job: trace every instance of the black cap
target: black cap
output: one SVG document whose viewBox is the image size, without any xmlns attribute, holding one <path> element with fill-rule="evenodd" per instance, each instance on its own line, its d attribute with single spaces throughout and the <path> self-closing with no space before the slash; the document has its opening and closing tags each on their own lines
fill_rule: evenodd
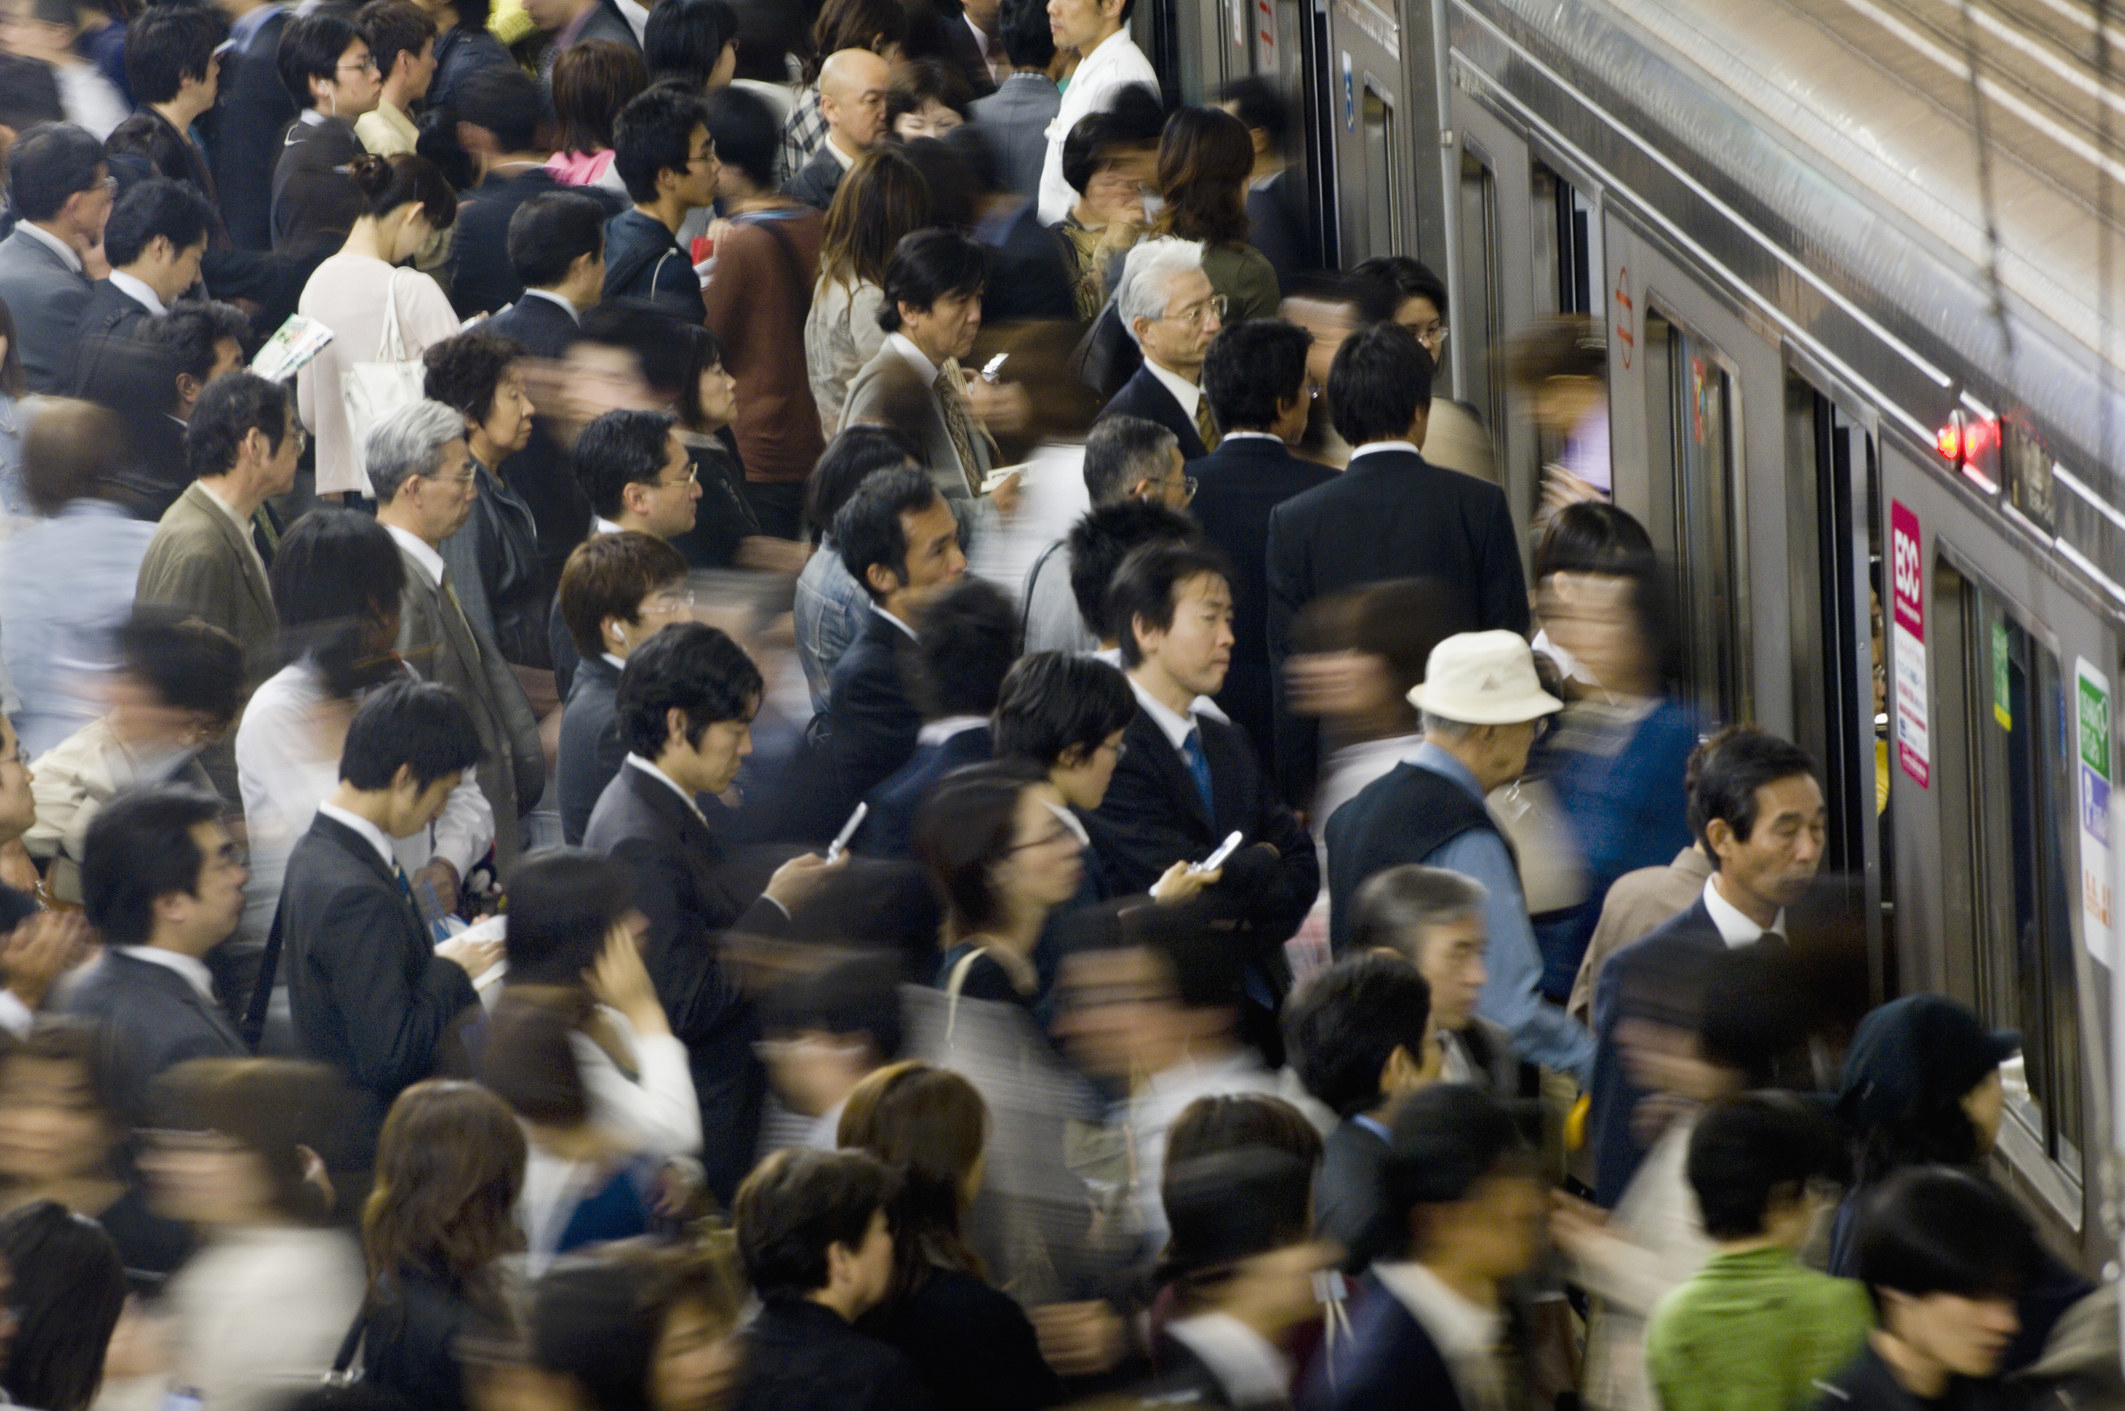
<svg viewBox="0 0 2125 1411">
<path fill-rule="evenodd" d="M 1988 1031 L 1972 1010 L 1940 995 L 1919 994 L 1898 999 L 1873 1010 L 1860 1023 L 1845 1065 L 1838 1107 L 1840 1115 L 1860 1129 L 1876 1127 L 1908 1114 L 1930 1095 L 1957 1097 L 1968 1092 L 2022 1048 L 2022 1035 L 2014 1030 Z"/>
</svg>

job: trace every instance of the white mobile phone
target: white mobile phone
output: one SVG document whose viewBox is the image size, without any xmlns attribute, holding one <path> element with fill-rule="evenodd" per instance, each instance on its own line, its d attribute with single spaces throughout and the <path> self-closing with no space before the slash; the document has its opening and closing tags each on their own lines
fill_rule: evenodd
<svg viewBox="0 0 2125 1411">
<path fill-rule="evenodd" d="M 1236 830 L 1227 836 L 1220 846 L 1207 858 L 1200 862 L 1190 865 L 1187 871 L 1191 874 L 1200 874 L 1218 870 L 1239 847 L 1242 841 L 1242 833 Z"/>
<path fill-rule="evenodd" d="M 983 381 L 993 384 L 997 381 L 1002 367 L 1011 355 L 1007 352 L 997 354 L 985 363 L 979 374 Z"/>
<path fill-rule="evenodd" d="M 1021 474 L 1026 468 L 1025 463 L 1015 465 L 998 467 L 990 471 L 984 478 L 981 484 L 979 493 L 983 495 L 993 494 L 1010 476 Z"/>
<path fill-rule="evenodd" d="M 838 861 L 867 815 L 868 804 L 860 801 L 831 844 L 826 855 L 826 863 L 831 864 Z"/>
</svg>

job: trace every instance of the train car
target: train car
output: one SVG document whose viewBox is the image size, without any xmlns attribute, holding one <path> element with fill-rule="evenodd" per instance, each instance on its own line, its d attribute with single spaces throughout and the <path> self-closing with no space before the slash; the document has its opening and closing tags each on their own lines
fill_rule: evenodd
<svg viewBox="0 0 2125 1411">
<path fill-rule="evenodd" d="M 1996 1162 L 2054 1242 L 2096 1272 L 2119 1251 L 2114 1064 L 2120 853 L 2110 839 L 2125 612 L 2125 410 L 2115 326 L 2125 89 L 2110 71 L 2125 25 L 2071 0 L 1169 0 L 1146 21 L 1161 68 L 1191 102 L 1242 72 L 1273 77 L 1301 111 L 1319 235 L 1331 264 L 1411 252 L 1442 273 L 1453 295 L 1445 391 L 1477 408 L 1493 432 L 1516 511 L 1532 514 L 1547 447 L 1499 369 L 1503 341 L 1544 314 L 1585 313 L 1606 333 L 1615 494 L 1673 559 L 1686 609 L 1687 691 L 1708 720 L 1753 720 L 1803 742 L 1824 764 L 1832 816 L 1829 861 L 1864 887 L 1868 1002 L 1923 988 L 1956 996 L 2025 1039 L 2024 1082 L 2005 1120 Z"/>
</svg>

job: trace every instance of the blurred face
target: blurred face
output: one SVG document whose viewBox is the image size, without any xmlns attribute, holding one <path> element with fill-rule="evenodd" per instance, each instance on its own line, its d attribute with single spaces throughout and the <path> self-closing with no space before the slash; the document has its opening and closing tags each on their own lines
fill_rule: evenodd
<svg viewBox="0 0 2125 1411">
<path fill-rule="evenodd" d="M 1394 315 L 1394 321 L 1415 336 L 1431 356 L 1435 365 L 1441 361 L 1448 333 L 1444 319 L 1437 307 L 1429 298 L 1404 299 Z"/>
<path fill-rule="evenodd" d="M 1308 350 L 1306 364 L 1309 381 L 1316 387 L 1327 387 L 1334 356 L 1356 326 L 1356 313 L 1349 305 L 1304 298 L 1292 298 L 1284 301 L 1280 310 L 1282 316 L 1312 334 L 1314 340 Z"/>
<path fill-rule="evenodd" d="M 735 419 L 737 384 L 734 378 L 719 361 L 702 372 L 699 384 L 699 402 L 706 429 L 713 430 L 727 425 Z"/>
<path fill-rule="evenodd" d="M 1197 695 L 1213 695 L 1222 687 L 1236 640 L 1232 627 L 1233 605 L 1229 587 L 1220 575 L 1202 574 L 1176 585 L 1172 625 L 1165 630 L 1156 629 L 1139 617 L 1133 625 L 1144 659 L 1188 691 Z"/>
<path fill-rule="evenodd" d="M 1483 918 L 1479 911 L 1460 919 L 1428 926 L 1418 948 L 1419 970 L 1431 987 L 1433 1027 L 1439 1031 L 1457 1031 L 1468 1025 L 1487 975 L 1484 960 L 1486 935 Z"/>
<path fill-rule="evenodd" d="M 381 95 L 381 76 L 367 42 L 357 39 L 340 55 L 333 80 L 329 83 L 314 77 L 310 81 L 313 104 L 324 112 L 350 120 L 375 109 Z"/>
<path fill-rule="evenodd" d="M 1117 730 L 1088 754 L 1074 748 L 1066 752 L 1050 770 L 1050 779 L 1066 803 L 1075 808 L 1089 812 L 1100 808 L 1118 762 L 1126 751 L 1122 730 Z"/>
<path fill-rule="evenodd" d="M 1797 902 L 1820 865 L 1825 841 L 1826 813 L 1822 792 L 1812 775 L 1796 775 L 1761 786 L 1755 792 L 1756 818 L 1748 839 L 1739 839 L 1729 821 L 1715 818 L 1706 829 L 1719 867 L 1721 889 L 1733 900 L 1751 899 L 1771 911 Z"/>
<path fill-rule="evenodd" d="M 1495 1174 L 1477 1183 L 1467 1198 L 1457 1204 L 1454 1222 L 1462 1227 L 1457 1237 L 1463 1242 L 1462 1257 L 1465 1265 L 1481 1276 L 1493 1279 L 1509 1279 L 1531 1268 L 1543 1246 L 1547 1212 L 1547 1195 L 1540 1181 L 1533 1176 Z"/>
<path fill-rule="evenodd" d="M 158 1132 L 143 1161 L 154 1207 L 163 1218 L 209 1226 L 226 1226 L 261 1222 L 271 1207 L 271 1183 L 264 1162 L 252 1150 L 217 1132 Z"/>
<path fill-rule="evenodd" d="M 970 353 L 981 326 L 981 292 L 940 295 L 928 310 L 918 310 L 905 303 L 899 305 L 902 326 L 900 331 L 912 341 L 935 363 L 941 363 L 947 358 L 964 358 Z"/>
<path fill-rule="evenodd" d="M 695 525 L 698 502 L 702 493 L 690 455 L 674 429 L 667 439 L 665 461 L 655 481 L 627 487 L 630 509 L 639 503 L 639 513 L 646 531 L 666 541 L 690 531 Z"/>
<path fill-rule="evenodd" d="M 1223 300 L 1216 295 L 1207 276 L 1197 269 L 1169 278 L 1164 316 L 1156 320 L 1139 318 L 1134 323 L 1144 355 L 1169 370 L 1191 379 L 1198 375 L 1208 348 L 1222 327 Z"/>
<path fill-rule="evenodd" d="M 1053 908 L 1071 900 L 1076 894 L 1083 876 L 1081 860 L 1084 845 L 1057 813 L 1064 805 L 1063 795 L 1050 784 L 1028 787 L 1020 796 L 1012 849 L 997 869 L 994 880 L 999 892 L 1019 905 Z"/>
<path fill-rule="evenodd" d="M 243 888 L 249 876 L 241 849 L 221 824 L 212 822 L 193 825 L 188 832 L 203 861 L 193 893 L 175 894 L 156 899 L 157 920 L 166 923 L 191 954 L 203 954 L 233 933 L 242 915 L 245 900 Z"/>
<path fill-rule="evenodd" d="M 1551 640 L 1573 657 L 1602 685 L 1614 691 L 1643 695 L 1658 687 L 1649 670 L 1651 648 L 1639 626 L 1635 581 L 1623 575 L 1555 572 L 1542 580 L 1537 591 L 1538 612 Z"/>
<path fill-rule="evenodd" d="M 1487 792 L 1520 778 L 1526 771 L 1532 745 L 1545 724 L 1541 720 L 1478 727 L 1456 742 L 1455 752 L 1469 767 Z"/>
<path fill-rule="evenodd" d="M 1135 1072 L 1159 1071 L 1170 1064 L 1168 1050 L 1179 1046 L 1179 1007 L 1170 975 L 1150 950 L 1134 948 L 1074 953 L 1065 957 L 1059 978 L 1065 1006 L 1054 1027 L 1073 1061 L 1094 1077 L 1125 1078 Z"/>
<path fill-rule="evenodd" d="M 0 1177 L 31 1184 L 104 1173 L 110 1133 L 83 1068 L 72 1061 L 17 1057 L 0 1069 Z"/>
<path fill-rule="evenodd" d="M 919 110 L 900 114 L 894 121 L 892 134 L 904 142 L 924 138 L 940 138 L 963 124 L 964 120 L 954 109 L 934 98 L 929 98 Z"/>
<path fill-rule="evenodd" d="M 1051 0 L 1047 8 L 1052 38 L 1058 48 L 1074 47 L 1082 51 L 1091 49 L 1119 26 L 1123 0 Z"/>
<path fill-rule="evenodd" d="M 607 619 L 607 648 L 624 659 L 633 650 L 665 627 L 692 618 L 693 593 L 686 580 L 682 579 L 653 590 L 638 604 L 633 622 L 623 624 Z"/>
<path fill-rule="evenodd" d="M 2005 1096 L 2002 1076 L 1999 1069 L 1995 1069 L 1961 1098 L 1961 1104 L 1977 1135 L 1979 1153 L 1989 1152 L 1995 1145 L 2003 1116 Z"/>
<path fill-rule="evenodd" d="M 418 531 L 423 539 L 432 544 L 439 544 L 458 531 L 469 517 L 477 493 L 475 474 L 470 459 L 467 441 L 461 438 L 448 443 L 440 450 L 438 468 L 429 475 L 409 479 L 400 491 L 401 495 L 414 494 L 421 524 Z"/>
<path fill-rule="evenodd" d="M 1744 1075 L 1705 1060 L 1698 1036 L 1689 1030 L 1637 1016 L 1619 1019 L 1615 1033 L 1621 1057 L 1633 1081 L 1649 1091 L 1663 1092 L 1698 1102 L 1708 1102 L 1739 1087 Z"/>
<path fill-rule="evenodd" d="M 667 1315 L 653 1355 L 650 1377 L 649 1399 L 651 1411 L 711 1411 L 725 1404 L 736 1385 L 741 1362 L 741 1352 L 728 1324 L 709 1309 L 699 1304 L 685 1303 L 674 1307 Z"/>
<path fill-rule="evenodd" d="M 1940 1291 L 1919 1297 L 1884 1289 L 1884 1330 L 1952 1374 L 1982 1379 L 1996 1374 L 2009 1343 L 2020 1329 L 2014 1301 L 2002 1298 L 1968 1298 Z"/>
<path fill-rule="evenodd" d="M 12 724 L 0 714 L 0 839 L 12 839 L 28 831 L 35 821 L 35 810 L 32 789 L 32 772 L 24 756 Z"/>
<path fill-rule="evenodd" d="M 1081 201 L 1080 222 L 1088 227 L 1097 228 L 1117 223 L 1141 227 L 1148 223 L 1144 204 L 1144 189 L 1155 177 L 1155 154 L 1147 150 L 1137 149 L 1116 154 L 1097 168 L 1088 182 Z"/>
<path fill-rule="evenodd" d="M 585 423 L 614 410 L 663 410 L 663 403 L 643 376 L 637 356 L 628 349 L 580 341 L 569 347 L 565 362 L 565 388 L 576 421 Z"/>
</svg>

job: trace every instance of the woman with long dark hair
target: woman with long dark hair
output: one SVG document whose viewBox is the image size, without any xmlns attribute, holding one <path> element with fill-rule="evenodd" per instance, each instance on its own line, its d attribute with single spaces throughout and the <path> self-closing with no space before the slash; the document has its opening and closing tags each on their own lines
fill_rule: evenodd
<svg viewBox="0 0 2125 1411">
<path fill-rule="evenodd" d="M 1159 146 L 1156 179 L 1165 204 L 1153 223 L 1153 234 L 1204 242 L 1203 269 L 1217 295 L 1225 299 L 1224 322 L 1277 317 L 1280 296 L 1277 278 L 1267 258 L 1246 242 L 1250 228 L 1245 199 L 1254 161 L 1253 142 L 1241 120 L 1215 107 L 1182 107 L 1168 119 Z"/>
<path fill-rule="evenodd" d="M 894 1272 L 891 1295 L 866 1321 L 871 1331 L 906 1354 L 934 1393 L 940 1411 L 990 1407 L 1044 1408 L 1059 1399 L 1060 1381 L 1041 1356 L 1032 1325 L 1016 1302 L 987 1284 L 984 1264 L 962 1235 L 962 1221 L 981 1186 L 988 1118 L 984 1101 L 972 1084 L 958 1073 L 910 1060 L 884 1068 L 866 1077 L 848 1097 L 838 1131 L 839 1145 L 874 1155 L 894 1175 L 896 1192 L 889 1218 L 894 1240 Z"/>
</svg>

